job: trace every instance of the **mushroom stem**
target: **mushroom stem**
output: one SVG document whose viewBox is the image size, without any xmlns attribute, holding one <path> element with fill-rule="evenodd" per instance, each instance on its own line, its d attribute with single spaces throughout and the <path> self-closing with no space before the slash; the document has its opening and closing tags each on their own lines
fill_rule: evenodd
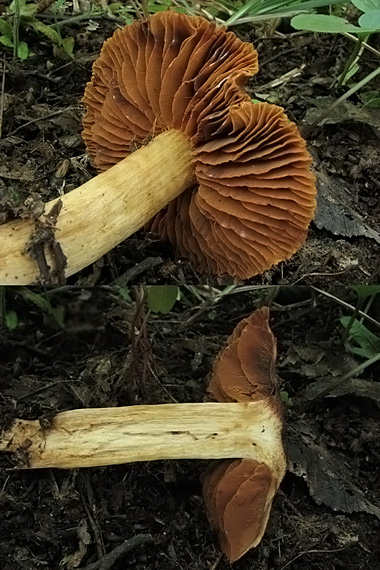
<svg viewBox="0 0 380 570">
<path fill-rule="evenodd" d="M 281 437 L 282 421 L 279 417 L 274 420 L 272 406 L 266 400 L 244 403 L 196 403 L 149 405 L 109 408 L 81 409 L 59 413 L 47 428 L 37 420 L 33 421 L 17 419 L 9 430 L 0 436 L 0 451 L 16 452 L 22 468 L 41 468 L 50 467 L 67 468 L 101 466 L 133 462 L 166 459 L 195 459 L 250 458 L 271 465 L 274 472 L 282 468 L 283 452 Z"/>
<path fill-rule="evenodd" d="M 148 144 L 99 175 L 62 197 L 62 208 L 57 218 L 55 237 L 59 243 L 67 259 L 66 276 L 74 274 L 98 259 L 140 228 L 171 201 L 194 182 L 194 173 L 189 140 L 182 132 L 173 129 L 164 132 L 157 136 Z M 26 285 L 38 282 L 38 267 L 36 262 L 25 253 L 26 244 L 35 228 L 34 220 L 17 219 L 0 226 L 0 284 L 5 285 Z M 49 212 L 59 199 L 46 203 L 45 214 Z M 45 251 L 49 265 L 54 269 L 54 262 L 49 251 Z"/>
</svg>

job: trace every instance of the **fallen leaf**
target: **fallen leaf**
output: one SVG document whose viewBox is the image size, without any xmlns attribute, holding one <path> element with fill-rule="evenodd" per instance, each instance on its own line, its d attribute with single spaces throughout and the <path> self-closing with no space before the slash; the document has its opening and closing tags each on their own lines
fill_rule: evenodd
<svg viewBox="0 0 380 570">
<path fill-rule="evenodd" d="M 352 207 L 352 199 L 344 184 L 335 178 L 329 177 L 324 171 L 320 171 L 317 176 L 317 207 L 314 220 L 316 227 L 320 229 L 325 229 L 336 235 L 349 237 L 356 236 L 363 236 L 373 239 L 380 244 L 380 234 L 374 229 L 370 227 L 356 211 Z"/>
<path fill-rule="evenodd" d="M 343 101 L 326 117 L 320 121 L 320 125 L 327 124 L 335 124 L 341 122 L 354 121 L 364 123 L 368 125 L 378 134 L 380 134 L 380 114 L 378 109 L 354 104 L 349 101 Z M 328 96 L 326 97 L 317 97 L 312 100 L 312 105 L 307 111 L 304 118 L 305 124 L 310 125 L 330 106 L 335 102 L 335 98 Z"/>
<path fill-rule="evenodd" d="M 370 500 L 367 490 L 363 490 L 352 478 L 352 469 L 346 462 L 345 457 L 336 450 L 330 451 L 319 439 L 315 429 L 308 423 L 300 421 L 293 424 L 289 431 L 287 444 L 288 450 L 289 470 L 296 475 L 305 479 L 312 497 L 318 505 L 324 504 L 333 510 L 349 513 L 356 512 L 365 512 L 373 515 L 380 519 L 380 505 L 377 499 Z"/>
<path fill-rule="evenodd" d="M 325 397 L 337 397 L 349 395 L 354 395 L 352 396 L 367 398 L 373 401 L 380 407 L 380 383 L 351 377 L 335 388 L 332 387 L 331 392 Z M 330 382 L 325 379 L 321 379 L 308 386 L 302 393 L 302 398 L 309 401 L 318 397 L 320 393 L 324 392 L 327 388 Z M 337 379 L 331 379 L 331 384 L 335 383 Z"/>
</svg>

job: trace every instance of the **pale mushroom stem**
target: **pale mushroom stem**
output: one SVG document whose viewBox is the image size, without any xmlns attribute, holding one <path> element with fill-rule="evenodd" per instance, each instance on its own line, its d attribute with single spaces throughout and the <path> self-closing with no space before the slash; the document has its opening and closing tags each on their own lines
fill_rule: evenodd
<svg viewBox="0 0 380 570">
<path fill-rule="evenodd" d="M 273 417 L 273 410 L 267 400 L 249 403 L 195 403 L 87 409 L 75 410 L 59 413 L 48 426 L 42 425 L 38 420 L 32 421 L 17 419 L 9 429 L 0 436 L 0 451 L 16 452 L 21 468 L 43 468 L 47 467 L 68 468 L 102 466 L 140 461 L 167 459 L 198 459 L 251 458 L 275 466 L 278 455 L 282 457 L 281 420 Z"/>
<path fill-rule="evenodd" d="M 57 219 L 55 236 L 67 259 L 66 276 L 70 276 L 97 260 L 140 228 L 171 201 L 193 183 L 194 176 L 189 139 L 179 130 L 169 130 L 155 137 L 152 141 L 112 167 L 69 193 L 61 197 L 62 207 Z M 25 247 L 35 227 L 34 221 L 17 219 L 0 226 L 0 285 L 26 285 L 35 283 L 39 280 L 37 263 L 25 254 Z M 58 199 L 46 204 L 45 213 L 49 212 Z M 48 251 L 46 254 L 48 262 L 54 270 L 54 263 Z"/>
</svg>

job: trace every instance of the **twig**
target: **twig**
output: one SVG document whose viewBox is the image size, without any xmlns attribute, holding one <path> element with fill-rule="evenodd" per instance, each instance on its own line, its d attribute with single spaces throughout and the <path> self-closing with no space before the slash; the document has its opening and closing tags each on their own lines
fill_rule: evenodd
<svg viewBox="0 0 380 570">
<path fill-rule="evenodd" d="M 69 107 L 48 114 L 31 120 L 19 126 L 10 133 L 9 132 L 9 136 L 14 135 L 19 131 L 24 128 L 39 121 L 49 119 L 53 117 L 61 114 L 65 112 L 71 108 Z"/>
<path fill-rule="evenodd" d="M 306 554 L 317 554 L 332 553 L 339 552 L 346 549 L 346 547 L 341 547 L 343 548 L 333 549 L 318 550 L 314 549 L 305 551 L 302 551 L 280 568 L 280 570 L 284 570 L 289 566 L 296 560 Z"/>
<path fill-rule="evenodd" d="M 363 41 L 362 44 L 367 50 L 371 51 L 371 52 L 379 57 L 380 57 L 380 51 L 376 50 L 376 49 L 366 42 Z M 342 35 L 356 42 L 359 42 L 359 38 L 349 33 L 345 32 L 343 32 Z"/>
<path fill-rule="evenodd" d="M 90 525 L 94 534 L 97 550 L 98 558 L 99 556 L 101 561 L 105 555 L 105 551 L 103 539 L 101 532 L 99 528 L 98 522 L 95 518 L 92 513 L 94 510 L 92 505 L 93 501 L 93 494 L 90 480 L 88 472 L 85 472 L 82 479 L 82 487 L 80 490 L 82 500 Z M 85 493 L 87 497 L 84 496 Z"/>
<path fill-rule="evenodd" d="M 339 304 L 352 311 L 354 311 L 355 307 L 330 293 L 314 286 L 311 286 L 312 289 L 318 293 L 319 293 L 331 299 L 332 299 Z M 377 327 L 380 328 L 380 322 L 379 322 L 370 316 L 366 313 L 360 310 L 359 309 L 358 315 L 359 315 L 373 324 Z"/>
<path fill-rule="evenodd" d="M 260 93 L 268 89 L 280 86 L 281 85 L 292 79 L 294 79 L 302 74 L 302 72 L 306 66 L 306 64 L 302 64 L 300 67 L 293 69 L 276 79 L 270 82 L 263 85 L 258 86 L 255 90 L 256 92 Z"/>
<path fill-rule="evenodd" d="M 123 542 L 122 544 L 116 547 L 110 552 L 104 556 L 98 561 L 88 565 L 81 570 L 110 570 L 117 560 L 129 552 L 143 545 L 153 542 L 153 537 L 149 534 L 138 534 L 132 538 Z"/>
<path fill-rule="evenodd" d="M 162 258 L 158 257 L 147 257 L 139 263 L 133 267 L 129 269 L 112 281 L 111 286 L 125 286 L 131 281 L 141 274 L 144 273 L 162 263 Z"/>
<path fill-rule="evenodd" d="M 2 79 L 1 86 L 0 107 L 0 140 L 2 136 L 2 130 L 3 118 L 4 108 L 5 92 L 5 88 L 6 66 L 6 58 L 4 54 L 3 60 Z"/>
<path fill-rule="evenodd" d="M 210 568 L 210 570 L 216 570 L 216 569 L 219 565 L 223 557 L 223 556 L 222 552 L 217 558 Z"/>
</svg>

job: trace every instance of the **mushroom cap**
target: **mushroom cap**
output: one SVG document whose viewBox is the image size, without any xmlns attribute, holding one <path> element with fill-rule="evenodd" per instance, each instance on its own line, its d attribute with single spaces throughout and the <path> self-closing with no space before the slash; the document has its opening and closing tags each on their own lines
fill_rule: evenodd
<svg viewBox="0 0 380 570">
<path fill-rule="evenodd" d="M 292 256 L 304 241 L 315 209 L 315 181 L 310 169 L 311 159 L 296 126 L 289 121 L 281 108 L 267 103 L 253 103 L 243 87 L 248 78 L 258 72 L 257 53 L 251 44 L 241 41 L 232 33 L 200 17 L 192 17 L 172 11 L 158 12 L 147 21 L 138 21 L 117 31 L 106 41 L 96 62 L 83 99 L 87 109 L 83 122 L 84 128 L 83 137 L 92 160 L 99 170 L 105 170 L 163 131 L 170 129 L 181 130 L 188 138 L 192 153 L 196 182 L 152 219 L 148 228 L 172 243 L 178 255 L 189 257 L 200 270 L 249 278 Z"/>
<path fill-rule="evenodd" d="M 210 394 L 216 401 L 233 402 L 254 401 L 265 399 L 270 399 L 273 406 L 277 406 L 278 399 L 276 395 L 277 386 L 276 361 L 277 350 L 276 345 L 276 340 L 269 326 L 269 307 L 264 307 L 238 323 L 233 332 L 227 339 L 226 347 L 218 354 L 214 362 L 213 373 L 208 388 Z"/>
<path fill-rule="evenodd" d="M 273 499 L 286 470 L 286 464 L 280 433 L 275 430 L 280 440 L 273 441 L 273 461 L 268 453 L 268 462 L 247 458 L 214 462 L 202 477 L 204 498 L 210 522 L 219 532 L 221 546 L 227 557 L 232 563 L 245 554 L 249 549 L 258 545 L 265 531 Z M 282 409 L 281 402 L 277 394 L 277 378 L 275 369 L 276 351 L 276 341 L 269 327 L 269 309 L 265 307 L 239 323 L 227 341 L 227 345 L 217 357 L 209 387 L 210 394 L 215 400 L 235 402 L 262 401 L 271 408 L 274 423 L 282 427 Z"/>
<path fill-rule="evenodd" d="M 241 459 L 233 461 L 228 460 L 212 465 L 203 477 L 203 493 L 211 524 L 219 530 L 221 548 L 231 563 L 241 558 L 249 550 L 259 544 L 265 531 L 270 513 L 271 505 L 278 488 L 276 480 L 271 470 L 266 464 L 250 459 Z"/>
</svg>

